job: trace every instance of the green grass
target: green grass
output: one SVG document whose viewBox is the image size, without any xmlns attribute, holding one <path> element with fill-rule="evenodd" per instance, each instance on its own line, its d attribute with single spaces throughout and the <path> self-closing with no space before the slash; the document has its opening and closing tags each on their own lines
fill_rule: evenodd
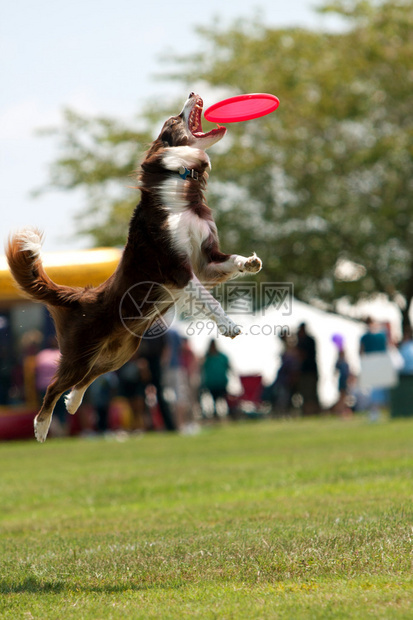
<svg viewBox="0 0 413 620">
<path fill-rule="evenodd" d="M 204 619 L 299 618 L 413 618 L 413 552 L 413 421 L 395 421 L 372 425 L 362 419 L 348 421 L 324 420 L 312 421 L 242 423 L 209 429 L 194 437 L 153 434 L 123 442 L 79 439 L 0 444 L 0 618 L 85 619 L 132 618 L 200 618 Z"/>
</svg>

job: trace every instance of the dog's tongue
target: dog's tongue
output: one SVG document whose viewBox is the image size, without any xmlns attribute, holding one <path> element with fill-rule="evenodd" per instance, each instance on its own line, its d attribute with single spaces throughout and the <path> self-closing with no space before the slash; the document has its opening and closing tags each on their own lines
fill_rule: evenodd
<svg viewBox="0 0 413 620">
<path fill-rule="evenodd" d="M 202 137 L 206 135 L 208 135 L 201 130 L 202 131 L 197 130 L 199 131 L 193 132 L 193 135 L 196 137 Z M 222 130 L 220 129 L 225 129 L 225 127 L 216 123 L 217 127 L 213 129 L 209 132 L 207 133 L 213 133 L 211 132 Z"/>
</svg>

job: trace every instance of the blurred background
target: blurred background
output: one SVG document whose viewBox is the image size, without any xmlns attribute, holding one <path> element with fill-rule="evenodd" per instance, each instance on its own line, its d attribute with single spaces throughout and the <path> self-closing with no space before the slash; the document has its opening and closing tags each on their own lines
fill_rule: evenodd
<svg viewBox="0 0 413 620">
<path fill-rule="evenodd" d="M 239 376 L 259 376 L 263 389 L 275 381 L 285 353 L 296 346 L 300 323 L 305 323 L 316 344 L 318 410 L 330 410 L 340 401 L 339 360 L 343 353 L 355 382 L 360 370 L 359 349 L 367 315 L 375 318 L 376 330 L 385 332 L 388 346 L 400 351 L 400 342 L 411 340 L 411 301 L 413 294 L 412 212 L 413 180 L 413 10 L 411 2 L 342 0 L 315 3 L 306 1 L 223 3 L 213 0 L 203 6 L 183 1 L 177 7 L 160 0 L 149 3 L 76 1 L 66 6 L 43 0 L 35 4 L 18 0 L 1 8 L 2 88 L 0 99 L 1 177 L 0 193 L 2 238 L 21 226 L 35 225 L 47 232 L 44 247 L 50 265 L 64 281 L 79 273 L 88 281 L 108 276 L 124 241 L 131 212 L 139 198 L 133 173 L 147 147 L 168 115 L 179 113 L 190 90 L 202 95 L 206 107 L 225 97 L 246 92 L 271 92 L 281 99 L 276 113 L 250 122 L 230 125 L 226 139 L 211 150 L 212 170 L 207 197 L 216 217 L 223 249 L 244 254 L 255 250 L 265 264 L 257 283 L 291 283 L 293 288 L 292 312 L 285 317 L 280 306 L 260 314 L 261 328 L 254 338 L 249 332 L 232 343 L 219 342 L 235 373 L 233 395 L 244 393 Z M 27 403 L 27 396 L 16 388 L 12 368 L 22 368 L 24 334 L 36 329 L 42 336 L 36 346 L 43 350 L 53 334 L 48 316 L 39 308 L 21 301 L 9 290 L 4 260 L 0 265 L 3 275 L 1 297 L 2 403 Z M 196 356 L 204 361 L 212 334 L 199 330 L 189 338 Z M 94 260 L 73 252 L 105 247 L 116 254 L 96 256 Z M 239 321 L 253 324 L 265 301 L 258 295 L 249 316 Z M 286 408 L 303 409 L 303 395 L 296 389 L 297 399 Z M 187 326 L 177 325 L 181 337 L 189 335 Z M 260 393 L 260 402 L 271 402 L 272 395 Z"/>
</svg>

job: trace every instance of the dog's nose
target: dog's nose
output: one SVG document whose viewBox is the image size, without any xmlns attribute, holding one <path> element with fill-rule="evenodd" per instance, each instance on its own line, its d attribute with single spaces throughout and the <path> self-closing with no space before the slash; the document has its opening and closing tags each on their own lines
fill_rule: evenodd
<svg viewBox="0 0 413 620">
<path fill-rule="evenodd" d="M 195 96 L 195 93 L 194 92 L 190 92 L 188 99 L 189 97 L 189 99 Z"/>
</svg>

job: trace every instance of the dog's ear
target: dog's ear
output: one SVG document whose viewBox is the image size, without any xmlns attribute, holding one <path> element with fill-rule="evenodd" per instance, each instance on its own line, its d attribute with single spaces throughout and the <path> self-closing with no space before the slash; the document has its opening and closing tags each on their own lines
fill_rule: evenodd
<svg viewBox="0 0 413 620">
<path fill-rule="evenodd" d="M 180 116 L 176 116 L 168 119 L 164 124 L 158 138 L 164 145 L 166 147 L 182 146 L 187 144 L 188 140 L 185 129 L 182 117 Z"/>
</svg>

